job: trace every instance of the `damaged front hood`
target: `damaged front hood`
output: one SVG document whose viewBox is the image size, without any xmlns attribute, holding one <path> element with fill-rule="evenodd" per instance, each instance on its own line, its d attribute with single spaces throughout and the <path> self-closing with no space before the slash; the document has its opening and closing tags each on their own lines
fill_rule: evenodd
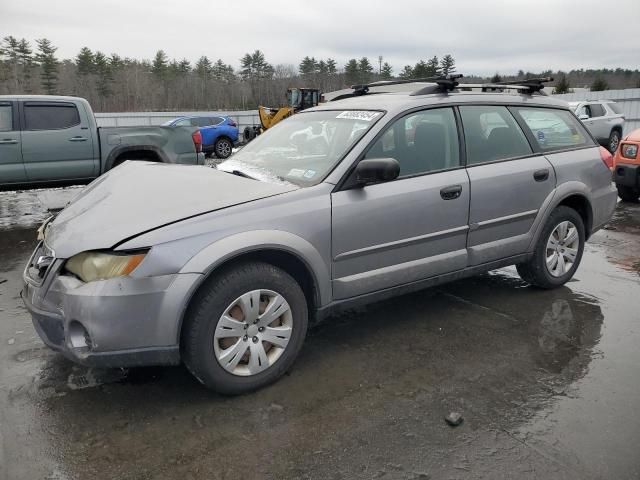
<svg viewBox="0 0 640 480">
<path fill-rule="evenodd" d="M 293 185 L 281 185 L 244 178 L 208 167 L 172 165 L 134 161 L 123 164 L 94 181 L 69 203 L 47 227 L 45 241 L 58 258 L 67 258 L 85 250 L 109 249 L 124 240 L 177 221 L 224 208 L 291 191 L 299 188 Z"/>
</svg>

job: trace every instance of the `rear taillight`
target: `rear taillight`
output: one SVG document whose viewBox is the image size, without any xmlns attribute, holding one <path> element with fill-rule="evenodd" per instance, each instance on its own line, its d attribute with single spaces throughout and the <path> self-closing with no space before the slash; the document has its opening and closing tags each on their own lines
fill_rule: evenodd
<svg viewBox="0 0 640 480">
<path fill-rule="evenodd" d="M 197 153 L 203 152 L 202 151 L 202 136 L 200 131 L 198 130 L 192 134 L 192 137 L 196 152 Z"/>
<path fill-rule="evenodd" d="M 621 153 L 623 157 L 630 159 L 634 159 L 637 157 L 638 151 L 638 145 L 630 144 L 622 144 L 621 149 Z"/>
<path fill-rule="evenodd" d="M 611 153 L 605 148 L 601 146 L 599 147 L 600 153 L 600 155 L 603 162 L 607 167 L 610 170 L 614 169 L 613 168 L 613 157 Z"/>
<path fill-rule="evenodd" d="M 236 127 L 237 125 L 237 124 L 233 119 L 229 118 L 228 120 L 228 124 L 231 126 Z"/>
</svg>

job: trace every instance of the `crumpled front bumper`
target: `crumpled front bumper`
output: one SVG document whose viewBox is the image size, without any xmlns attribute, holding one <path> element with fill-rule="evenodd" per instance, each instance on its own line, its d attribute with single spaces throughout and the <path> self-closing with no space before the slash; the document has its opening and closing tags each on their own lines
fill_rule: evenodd
<svg viewBox="0 0 640 480">
<path fill-rule="evenodd" d="M 122 367 L 177 364 L 180 360 L 179 345 L 180 322 L 191 293 L 201 278 L 200 274 L 178 274 L 139 278 L 123 277 L 86 283 L 62 271 L 63 260 L 55 260 L 41 282 L 32 278 L 27 267 L 24 274 L 24 287 L 21 294 L 26 307 L 31 314 L 35 329 L 46 345 L 78 363 L 91 366 L 110 367 Z"/>
</svg>

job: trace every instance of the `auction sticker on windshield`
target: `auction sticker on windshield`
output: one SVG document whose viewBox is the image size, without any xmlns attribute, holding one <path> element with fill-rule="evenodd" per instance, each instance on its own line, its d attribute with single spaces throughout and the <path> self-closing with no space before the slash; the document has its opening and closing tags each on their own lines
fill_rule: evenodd
<svg viewBox="0 0 640 480">
<path fill-rule="evenodd" d="M 337 118 L 355 120 L 367 121 L 369 122 L 374 120 L 379 117 L 383 113 L 372 111 L 344 111 L 335 117 Z"/>
</svg>

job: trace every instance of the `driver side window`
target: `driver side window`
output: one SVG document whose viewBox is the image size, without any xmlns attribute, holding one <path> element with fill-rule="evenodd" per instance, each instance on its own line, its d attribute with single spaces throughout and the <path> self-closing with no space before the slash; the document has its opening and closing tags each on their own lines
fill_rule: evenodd
<svg viewBox="0 0 640 480">
<path fill-rule="evenodd" d="M 438 108 L 413 113 L 396 120 L 371 147 L 364 158 L 379 158 L 392 157 L 400 163 L 400 177 L 403 177 L 460 167 L 460 162 L 458 133 L 454 114 L 452 108 Z"/>
</svg>

